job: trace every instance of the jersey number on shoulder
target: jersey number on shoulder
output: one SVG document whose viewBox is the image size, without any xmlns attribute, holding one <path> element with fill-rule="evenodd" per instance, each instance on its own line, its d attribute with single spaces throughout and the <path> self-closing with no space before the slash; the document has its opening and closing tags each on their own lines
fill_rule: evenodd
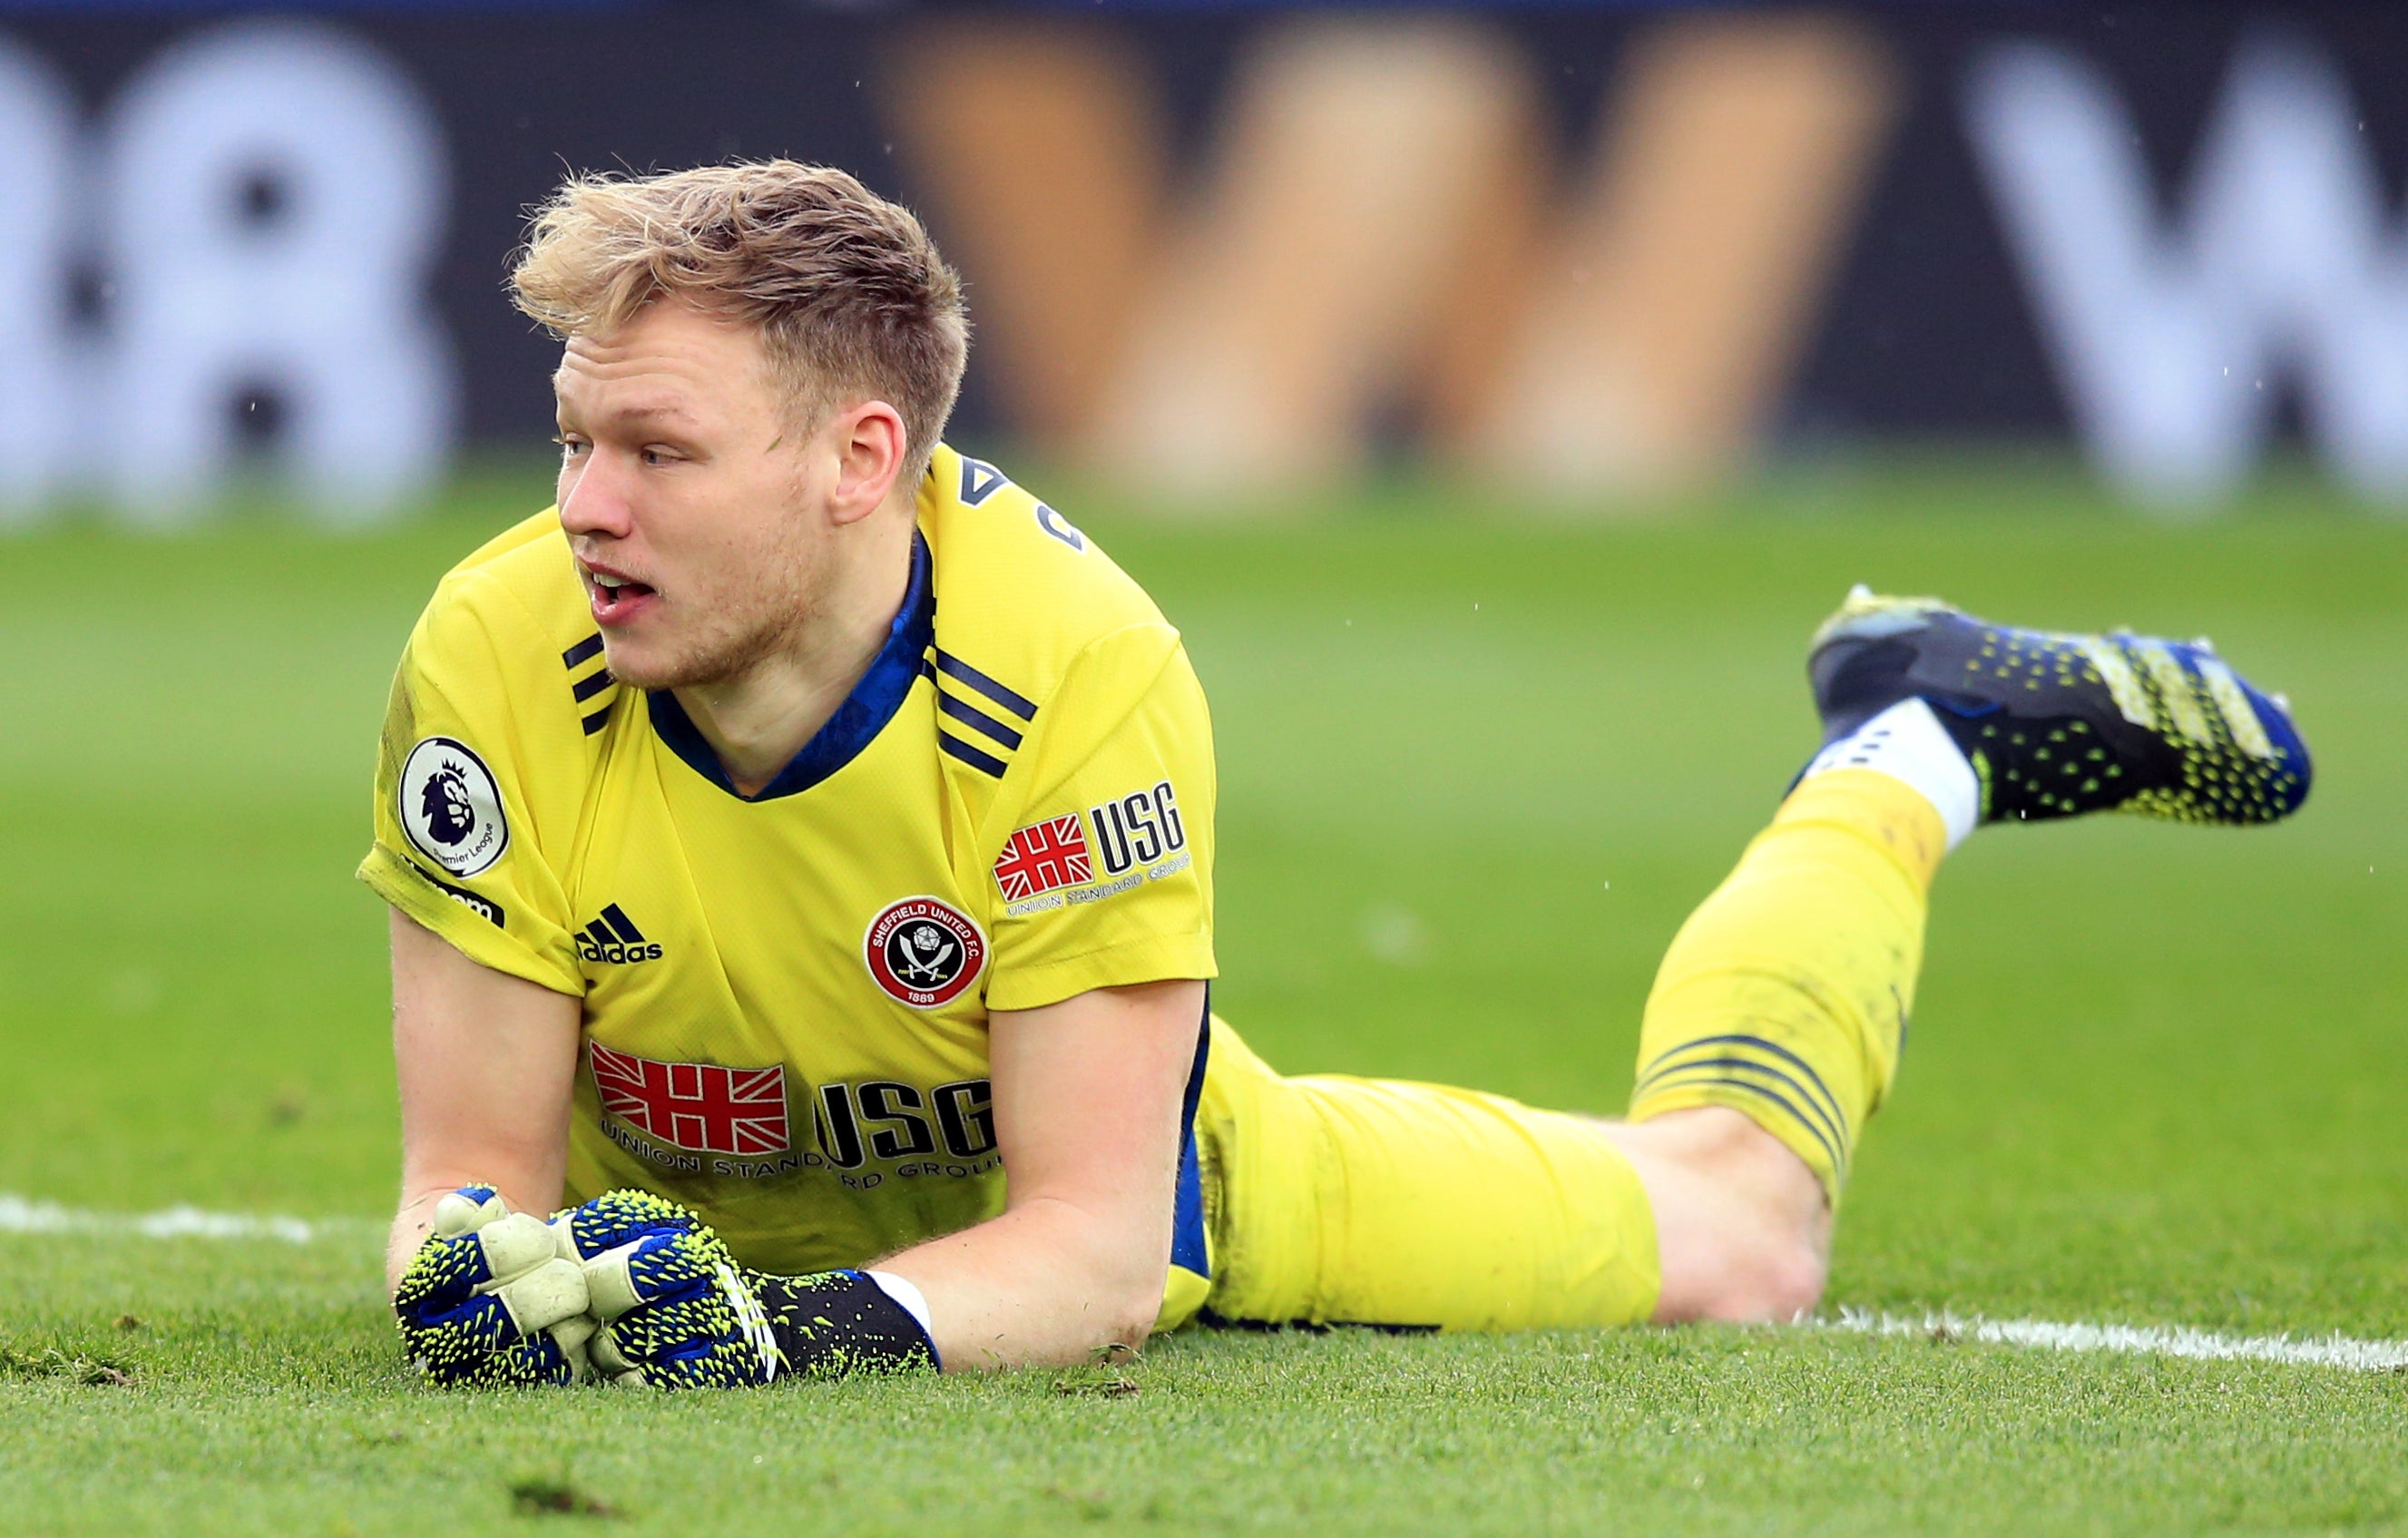
<svg viewBox="0 0 2408 1538">
<path fill-rule="evenodd" d="M 979 507 L 996 492 L 1010 482 L 994 465 L 966 456 L 962 459 L 959 499 L 965 507 Z M 1039 501 L 1034 508 L 1034 517 L 1040 530 L 1075 552 L 1083 553 L 1087 546 L 1083 534 L 1047 505 Z"/>
</svg>

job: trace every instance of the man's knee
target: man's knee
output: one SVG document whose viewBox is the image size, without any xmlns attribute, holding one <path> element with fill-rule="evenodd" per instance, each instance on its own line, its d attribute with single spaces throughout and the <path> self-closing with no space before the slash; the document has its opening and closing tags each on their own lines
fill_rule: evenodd
<svg viewBox="0 0 2408 1538">
<path fill-rule="evenodd" d="M 1711 1321 L 1755 1322 L 1789 1320 L 1813 1310 L 1820 1301 L 1828 1272 L 1829 1213 L 1818 1179 L 1793 1152 L 1742 1114 L 1722 1108 L 1703 1108 L 1613 1128 L 1645 1186 L 1655 1212 L 1662 1287 L 1655 1315 L 1657 1322 Z"/>
<path fill-rule="evenodd" d="M 1758 1237 L 1727 1244 L 1704 1272 L 1681 1319 L 1717 1322 L 1789 1322 L 1812 1312 L 1819 1303 L 1827 1278 L 1825 1258 L 1811 1245 Z"/>
</svg>

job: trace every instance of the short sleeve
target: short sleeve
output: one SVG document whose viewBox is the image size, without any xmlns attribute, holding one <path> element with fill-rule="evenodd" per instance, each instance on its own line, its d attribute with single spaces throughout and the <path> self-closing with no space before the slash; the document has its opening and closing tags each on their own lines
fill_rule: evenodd
<svg viewBox="0 0 2408 1538">
<path fill-rule="evenodd" d="M 394 907 L 483 965 L 570 995 L 585 991 L 571 939 L 566 888 L 548 848 L 565 847 L 562 824 L 573 823 L 574 810 L 544 805 L 539 792 L 582 782 L 583 762 L 539 710 L 512 708 L 509 662 L 530 654 L 553 656 L 534 625 L 506 594 L 489 591 L 490 602 L 471 603 L 448 582 L 414 630 L 396 672 L 382 734 L 374 794 L 372 847 L 357 874 Z"/>
<path fill-rule="evenodd" d="M 1155 622 L 1103 636 L 1075 660 L 1041 712 L 1034 750 L 1014 767 L 1027 775 L 993 860 L 988 892 L 996 959 L 986 995 L 989 1009 L 1034 1009 L 1097 987 L 1215 976 L 1211 885 L 1215 772 L 1210 717 L 1201 689 L 1174 629 Z"/>
</svg>

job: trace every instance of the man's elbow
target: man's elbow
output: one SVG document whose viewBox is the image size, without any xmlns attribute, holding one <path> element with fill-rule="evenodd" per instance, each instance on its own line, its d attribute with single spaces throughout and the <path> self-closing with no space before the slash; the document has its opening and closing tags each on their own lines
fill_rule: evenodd
<svg viewBox="0 0 2408 1538">
<path fill-rule="evenodd" d="M 1149 1337 L 1162 1309 L 1171 1245 L 1167 1213 L 1158 1234 L 1150 1236 L 1125 1215 L 1059 1198 L 1033 1200 L 1029 1215 L 1048 1229 L 1052 1285 L 1045 1288 L 1067 1313 L 1056 1315 L 1061 1345 L 1085 1354 L 1117 1345 L 1136 1349 Z"/>
<path fill-rule="evenodd" d="M 1116 1347 L 1136 1350 L 1143 1345 L 1157 1320 L 1162 1303 L 1162 1288 L 1158 1281 L 1149 1288 L 1116 1285 L 1108 1289 L 1099 1288 L 1091 1301 L 1084 1345 L 1089 1354 L 1100 1354 Z"/>
<path fill-rule="evenodd" d="M 1098 1351 L 1116 1345 L 1135 1349 L 1141 1346 L 1153 1330 L 1162 1308 L 1168 1260 L 1167 1244 L 1160 1258 L 1115 1257 L 1112 1263 L 1097 1266 L 1090 1272 L 1088 1297 L 1089 1349 Z"/>
</svg>

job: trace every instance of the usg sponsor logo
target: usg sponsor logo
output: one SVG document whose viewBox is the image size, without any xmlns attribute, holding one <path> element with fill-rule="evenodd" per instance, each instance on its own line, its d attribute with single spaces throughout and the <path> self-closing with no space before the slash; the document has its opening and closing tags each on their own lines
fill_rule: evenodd
<svg viewBox="0 0 2408 1538">
<path fill-rule="evenodd" d="M 1172 784 L 1167 779 L 1147 789 L 1091 807 L 1087 815 L 1094 831 L 1095 845 L 1107 875 L 1117 876 L 1138 864 L 1151 864 L 1185 846 L 1186 840 Z"/>
<path fill-rule="evenodd" d="M 934 897 L 921 896 L 892 903 L 873 919 L 865 934 L 864 953 L 867 969 L 881 989 L 899 1001 L 922 1010 L 943 1006 L 965 992 L 982 971 L 987 953 L 986 941 L 972 919 Z"/>
<path fill-rule="evenodd" d="M 458 740 L 440 736 L 423 739 L 406 755 L 396 787 L 396 818 L 416 849 L 454 876 L 470 877 L 493 866 L 508 849 L 509 832 L 500 793 L 493 775 L 477 754 Z"/>
<path fill-rule="evenodd" d="M 663 947 L 646 937 L 617 903 L 611 903 L 603 908 L 599 916 L 575 936 L 578 954 L 586 961 L 609 965 L 636 965 L 662 958 Z"/>
<path fill-rule="evenodd" d="M 819 1085 L 813 1115 L 820 1154 L 827 1164 L 839 1171 L 858 1170 L 873 1158 L 882 1161 L 925 1159 L 924 1165 L 908 1166 L 897 1174 L 943 1174 L 960 1178 L 984 1173 L 998 1166 L 990 1081 L 982 1079 L 957 1081 L 927 1088 L 896 1081 L 839 1082 Z"/>
<path fill-rule="evenodd" d="M 1193 865 L 1173 784 L 1166 779 L 1150 787 L 1090 806 L 1082 819 L 1075 813 L 1015 831 L 994 868 L 1010 917 L 1022 917 L 1112 898 L 1180 873 Z"/>
</svg>

